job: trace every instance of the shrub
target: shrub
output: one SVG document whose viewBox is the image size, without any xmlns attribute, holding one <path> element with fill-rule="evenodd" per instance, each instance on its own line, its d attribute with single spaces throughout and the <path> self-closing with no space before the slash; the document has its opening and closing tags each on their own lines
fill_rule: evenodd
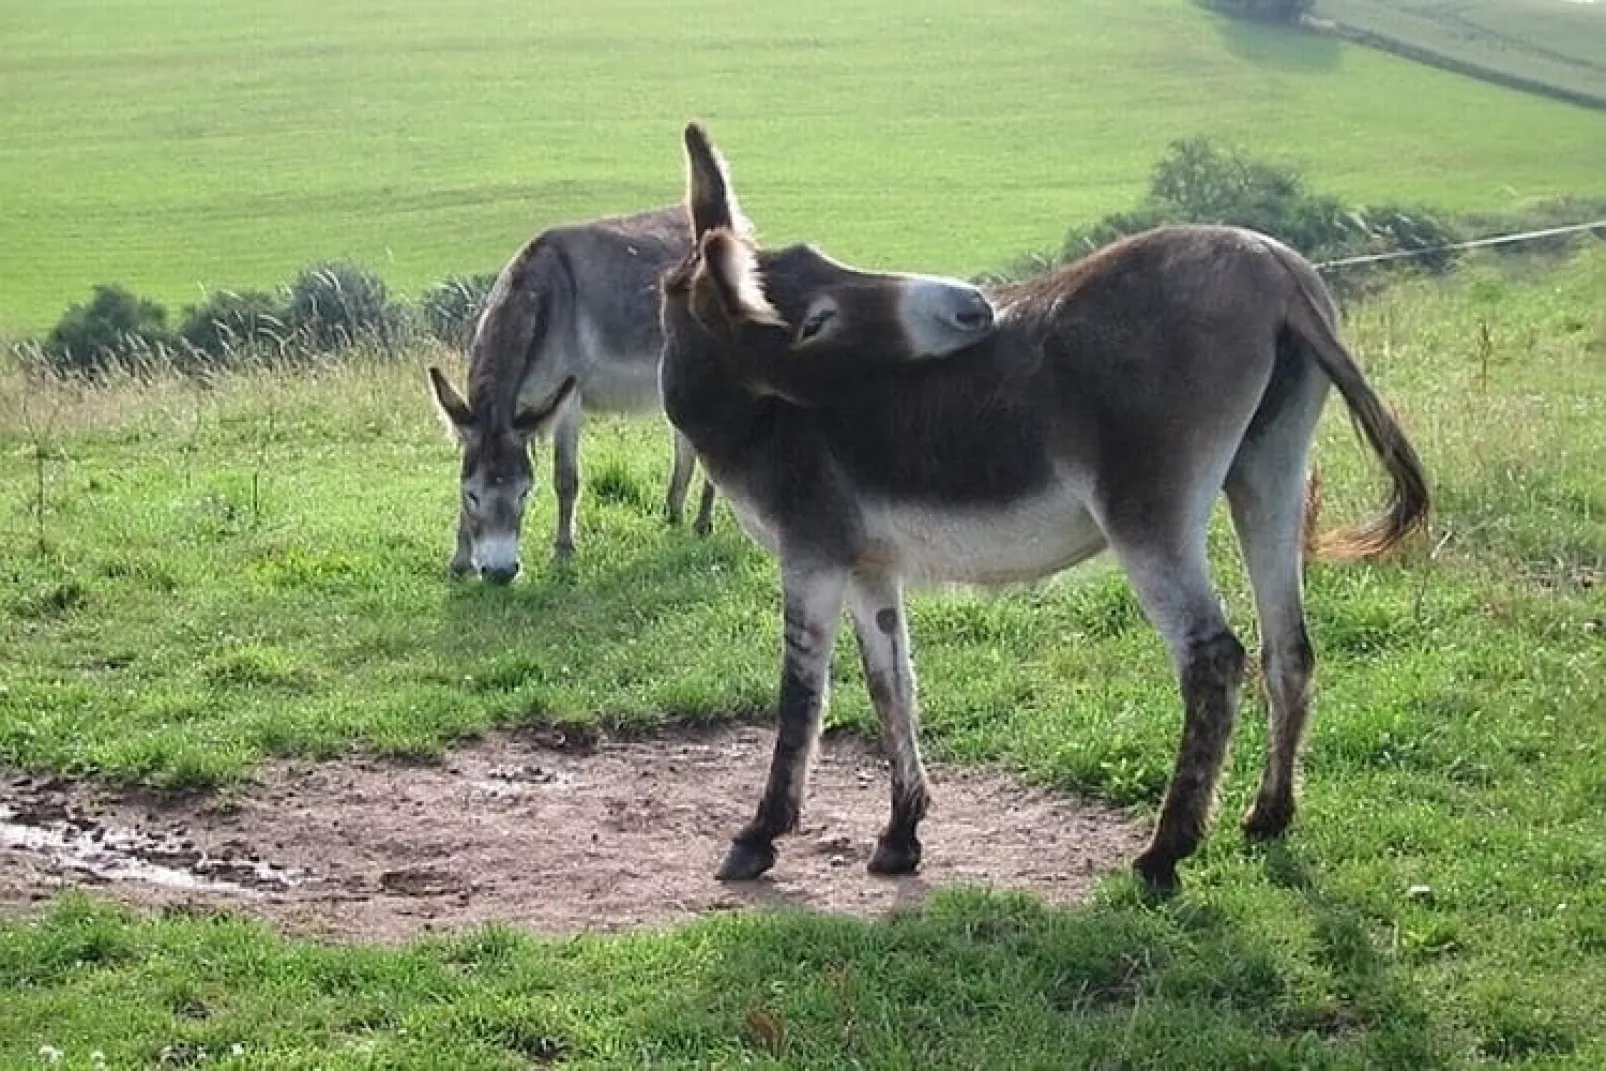
<svg viewBox="0 0 1606 1071">
<path fill-rule="evenodd" d="M 115 284 L 95 285 L 89 304 L 72 304 L 43 343 L 43 354 L 60 370 L 99 374 L 116 367 L 134 367 L 143 361 L 169 353 L 175 340 L 166 323 L 166 311 L 159 303 L 139 297 Z"/>
<path fill-rule="evenodd" d="M 342 350 L 361 341 L 389 349 L 405 341 L 408 321 L 403 307 L 391 300 L 384 280 L 379 275 L 350 262 L 327 262 L 306 268 L 289 284 L 285 321 L 299 345 L 321 352 Z"/>
<path fill-rule="evenodd" d="M 1174 141 L 1154 169 L 1146 202 L 1137 212 L 1109 216 L 1091 228 L 1067 236 L 1067 253 L 1082 253 L 1120 237 L 1166 222 L 1215 223 L 1242 226 L 1268 233 L 1310 256 L 1348 245 L 1363 234 L 1363 225 L 1334 198 L 1310 193 L 1295 169 L 1254 161 L 1238 151 L 1219 149 L 1204 137 Z"/>
<path fill-rule="evenodd" d="M 1019 277 L 1079 258 L 1122 237 L 1168 223 L 1208 223 L 1238 225 L 1269 234 L 1318 261 L 1363 254 L 1428 249 L 1458 241 L 1455 228 L 1431 211 L 1389 205 L 1348 208 L 1334 197 L 1311 192 L 1296 169 L 1253 160 L 1239 151 L 1219 148 L 1203 137 L 1174 141 L 1154 168 L 1146 199 L 1133 211 L 1107 215 L 1095 223 L 1067 232 L 1057 257 L 1018 258 L 1007 270 L 985 278 L 991 281 Z M 1447 250 L 1411 260 L 1413 265 L 1435 271 L 1448 270 L 1455 256 Z"/>
<path fill-rule="evenodd" d="M 267 350 L 276 352 L 287 334 L 286 309 L 278 298 L 266 292 L 218 290 L 212 293 L 202 305 L 188 307 L 178 335 L 196 352 L 216 362 L 230 361 L 245 353 Z"/>
<path fill-rule="evenodd" d="M 452 275 L 442 282 L 425 290 L 420 299 L 420 309 L 425 326 L 433 337 L 445 344 L 460 349 L 465 349 L 469 346 L 485 303 L 498 277 L 497 273 L 482 273 L 468 276 Z"/>
<path fill-rule="evenodd" d="M 1360 207 L 1352 213 L 1354 235 L 1347 241 L 1322 250 L 1322 255 L 1329 258 L 1376 253 L 1413 251 L 1420 254 L 1409 259 L 1411 263 L 1432 272 L 1447 272 L 1454 264 L 1456 253 L 1439 248 L 1461 241 L 1464 237 L 1456 227 L 1427 209 L 1388 205 Z"/>
</svg>

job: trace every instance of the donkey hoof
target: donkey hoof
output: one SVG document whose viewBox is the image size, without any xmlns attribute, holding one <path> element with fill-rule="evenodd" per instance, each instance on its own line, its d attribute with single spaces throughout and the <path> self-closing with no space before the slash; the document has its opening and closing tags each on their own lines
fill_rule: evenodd
<svg viewBox="0 0 1606 1071">
<path fill-rule="evenodd" d="M 693 523 L 693 531 L 696 536 L 701 537 L 707 537 L 711 534 L 713 526 L 711 520 L 700 518 Z"/>
<path fill-rule="evenodd" d="M 1176 869 L 1176 860 L 1169 858 L 1161 857 L 1151 852 L 1145 852 L 1134 861 L 1133 868 L 1142 882 L 1147 893 L 1157 897 L 1168 897 L 1178 890 L 1180 884 Z"/>
<path fill-rule="evenodd" d="M 776 853 L 772 844 L 756 844 L 734 841 L 716 874 L 717 881 L 745 881 L 757 878 L 773 867 L 776 861 Z"/>
<path fill-rule="evenodd" d="M 917 870 L 921 860 L 921 844 L 916 837 L 896 838 L 883 835 L 878 838 L 875 850 L 867 866 L 868 871 L 873 874 L 888 876 L 913 873 Z"/>
<path fill-rule="evenodd" d="M 567 543 L 555 543 L 553 549 L 553 561 L 560 566 L 569 564 L 574 556 L 575 546 L 571 541 Z"/>
<path fill-rule="evenodd" d="M 1279 838 L 1285 833 L 1293 818 L 1294 807 L 1291 801 L 1274 802 L 1261 799 L 1256 802 L 1241 822 L 1241 829 L 1247 838 L 1257 841 L 1265 841 Z"/>
</svg>

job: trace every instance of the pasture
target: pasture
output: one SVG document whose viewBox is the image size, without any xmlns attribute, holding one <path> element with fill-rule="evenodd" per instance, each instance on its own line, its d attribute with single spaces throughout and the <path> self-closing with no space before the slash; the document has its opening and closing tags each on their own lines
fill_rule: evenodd
<svg viewBox="0 0 1606 1071">
<path fill-rule="evenodd" d="M 209 288 L 271 287 L 322 258 L 362 260 L 408 296 L 453 272 L 493 271 L 530 233 L 554 221 L 646 207 L 678 198 L 680 165 L 671 131 L 687 118 L 704 117 L 741 158 L 754 212 L 775 242 L 808 234 L 851 262 L 967 274 L 997 267 L 1137 198 L 1161 149 L 1174 138 L 1202 135 L 1302 169 L 1313 186 L 1358 202 L 1424 202 L 1445 210 L 1510 211 L 1547 197 L 1598 193 L 1606 164 L 1606 115 L 1501 89 L 1328 38 L 1216 16 L 1185 0 L 1030 0 L 1001 7 L 951 0 L 865 4 L 834 0 L 804 8 L 707 0 L 672 6 L 598 3 L 538 9 L 509 0 L 466 0 L 448 5 L 276 3 L 116 0 L 0 1 L 0 331 L 42 332 L 97 282 L 118 282 L 179 312 Z"/>
<path fill-rule="evenodd" d="M 1433 0 L 1318 0 L 1313 9 L 1316 15 L 1365 32 L 1404 50 L 1496 78 L 1520 79 L 1540 88 L 1572 94 L 1606 108 L 1606 9 L 1594 0 L 1478 0 L 1474 2 L 1444 3 Z"/>
<path fill-rule="evenodd" d="M 1251 790 L 1264 736 L 1258 699 L 1247 700 L 1217 827 L 1172 902 L 1147 903 L 1124 873 L 1099 881 L 1090 903 L 1069 909 L 1003 890 L 949 890 L 880 922 L 798 912 L 721 913 L 685 926 L 607 936 L 535 937 L 509 924 L 381 946 L 273 934 L 248 909 L 172 904 L 148 918 L 73 896 L 36 909 L 17 896 L 0 928 L 0 1062 L 24 1066 L 49 1045 L 74 1066 L 158 1062 L 270 1067 L 616 1065 L 971 1066 L 1456 1066 L 1479 1060 L 1596 1066 L 1606 1059 L 1606 838 L 1602 680 L 1606 680 L 1606 506 L 1599 479 L 1606 398 L 1606 252 L 1596 243 L 1562 266 L 1515 269 L 1480 259 L 1451 281 L 1406 280 L 1349 311 L 1347 330 L 1372 379 L 1414 434 L 1438 493 L 1434 541 L 1391 563 L 1309 569 L 1311 628 L 1321 659 L 1303 809 L 1286 844 L 1251 851 L 1232 827 Z M 544 562 L 553 502 L 544 485 L 527 524 L 527 576 L 507 589 L 447 583 L 455 455 L 429 409 L 420 354 L 282 374 L 240 373 L 202 383 L 162 377 L 89 388 L 4 374 L 0 426 L 0 763 L 53 776 L 189 790 L 224 816 L 275 761 L 321 772 L 352 751 L 400 785 L 445 776 L 511 728 L 584 737 L 594 727 L 640 731 L 759 718 L 772 704 L 778 638 L 776 570 L 720 510 L 711 540 L 666 529 L 656 514 L 669 447 L 657 421 L 593 424 L 578 557 L 563 571 Z M 910 607 L 931 752 L 949 766 L 1012 772 L 1041 791 L 1080 795 L 1148 824 L 1170 765 L 1178 715 L 1163 651 L 1113 566 L 1099 562 L 1051 583 L 998 593 L 927 592 Z M 1362 513 L 1382 488 L 1337 406 L 1330 405 L 1318 451 L 1329 523 Z M 866 732 L 873 722 L 848 640 L 838 649 L 831 725 Z M 1223 525 L 1214 555 L 1235 625 L 1253 636 L 1245 584 Z M 931 843 L 951 815 L 939 774 Z M 751 784 L 758 766 L 745 758 L 722 775 Z M 778 879 L 807 852 L 784 843 Z M 680 865 L 711 873 L 717 851 Z M 165 806 L 134 793 L 129 814 Z"/>
</svg>

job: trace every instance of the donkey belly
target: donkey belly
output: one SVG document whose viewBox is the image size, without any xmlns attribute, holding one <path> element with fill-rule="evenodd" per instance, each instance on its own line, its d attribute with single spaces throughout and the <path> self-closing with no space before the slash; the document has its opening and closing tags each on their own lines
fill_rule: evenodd
<svg viewBox="0 0 1606 1071">
<path fill-rule="evenodd" d="M 589 411 L 602 412 L 637 413 L 662 410 L 656 353 L 631 354 L 608 353 L 596 357 L 590 361 L 580 379 L 579 388 L 583 407 Z"/>
<path fill-rule="evenodd" d="M 635 413 L 662 410 L 659 380 L 660 338 L 657 331 L 627 330 L 622 326 L 608 333 L 589 317 L 582 315 L 577 319 L 575 351 L 582 365 L 579 387 L 582 404 L 586 410 L 601 412 Z"/>
<path fill-rule="evenodd" d="M 1104 535 L 1076 492 L 1062 484 L 1054 484 L 1040 492 L 995 505 L 965 506 L 892 501 L 865 505 L 866 533 L 870 538 L 867 557 L 884 562 L 913 584 L 952 582 L 993 586 L 1028 581 L 1066 569 L 1099 553 L 1105 546 Z"/>
</svg>

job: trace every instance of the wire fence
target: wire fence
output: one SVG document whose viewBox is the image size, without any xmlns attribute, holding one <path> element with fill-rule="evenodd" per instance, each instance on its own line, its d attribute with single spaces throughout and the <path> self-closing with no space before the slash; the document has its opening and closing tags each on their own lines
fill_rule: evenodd
<svg viewBox="0 0 1606 1071">
<path fill-rule="evenodd" d="M 1606 231 L 1606 219 L 1586 223 L 1580 223 L 1525 232 L 1487 237 L 1468 241 L 1431 247 L 1341 258 L 1318 263 L 1314 266 L 1320 270 L 1417 257 L 1482 247 L 1501 245 L 1596 230 Z"/>
</svg>

